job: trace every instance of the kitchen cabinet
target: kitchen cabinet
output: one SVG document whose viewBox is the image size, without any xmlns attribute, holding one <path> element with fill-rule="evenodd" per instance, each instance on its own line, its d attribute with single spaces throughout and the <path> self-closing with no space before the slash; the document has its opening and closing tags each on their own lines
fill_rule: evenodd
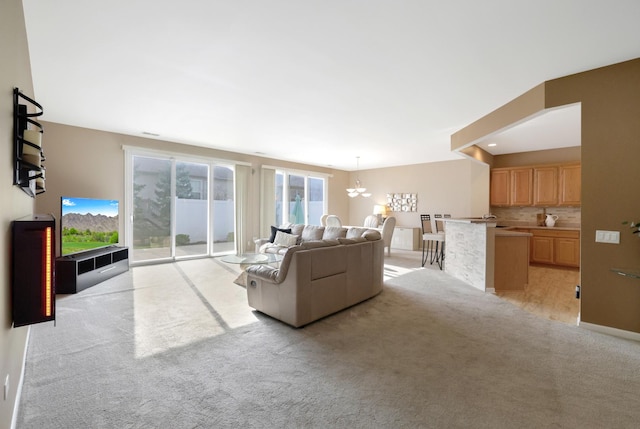
<svg viewBox="0 0 640 429">
<path fill-rule="evenodd" d="M 494 169 L 491 171 L 490 196 L 490 205 L 495 206 L 528 206 L 532 204 L 532 194 L 533 172 L 532 168 L 515 168 L 513 169 Z"/>
<path fill-rule="evenodd" d="M 533 206 L 554 206 L 558 204 L 558 168 L 554 166 L 548 167 L 544 167 L 540 166 L 533 169 L 534 174 L 533 183 L 534 181 L 533 202 Z"/>
<path fill-rule="evenodd" d="M 510 202 L 510 170 L 506 169 L 493 169 L 490 174 L 490 206 L 508 206 Z"/>
<path fill-rule="evenodd" d="M 496 291 L 505 290 L 524 290 L 528 282 L 529 258 L 529 247 L 530 249 L 529 235 L 516 232 L 508 232 L 496 231 L 495 236 L 495 248 L 494 253 L 495 257 L 494 272 L 494 288 Z"/>
<path fill-rule="evenodd" d="M 537 236 L 533 236 L 531 240 L 531 257 L 530 262 L 549 264 L 554 264 L 553 255 L 553 237 Z"/>
<path fill-rule="evenodd" d="M 579 206 L 581 203 L 581 167 L 580 163 L 575 165 L 563 165 L 559 167 L 559 205 L 568 206 Z"/>
<path fill-rule="evenodd" d="M 575 267 L 579 267 L 580 261 L 580 246 L 579 231 L 532 229 L 530 260 L 533 263 L 538 263 L 562 266 Z"/>
<path fill-rule="evenodd" d="M 491 170 L 490 197 L 490 205 L 498 207 L 513 206 L 532 206 L 543 207 L 566 206 L 581 206 L 581 164 L 572 164 L 560 164 L 540 165 L 512 168 L 497 168 Z"/>
<path fill-rule="evenodd" d="M 533 169 L 529 168 L 520 168 L 511 170 L 511 201 L 510 205 L 515 206 L 528 206 L 532 204 Z"/>
<path fill-rule="evenodd" d="M 579 239 L 573 238 L 554 238 L 554 264 L 575 267 L 579 267 L 580 259 L 580 246 Z"/>
</svg>

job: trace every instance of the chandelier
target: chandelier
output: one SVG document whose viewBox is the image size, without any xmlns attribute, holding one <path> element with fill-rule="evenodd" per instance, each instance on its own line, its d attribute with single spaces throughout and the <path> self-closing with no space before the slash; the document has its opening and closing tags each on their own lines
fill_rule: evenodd
<svg viewBox="0 0 640 429">
<path fill-rule="evenodd" d="M 358 177 L 359 167 L 359 156 L 356 157 L 357 163 L 356 176 L 355 187 L 346 189 L 349 197 L 354 198 L 360 195 L 365 198 L 371 197 L 371 193 L 367 192 L 365 187 L 363 187 Z"/>
</svg>

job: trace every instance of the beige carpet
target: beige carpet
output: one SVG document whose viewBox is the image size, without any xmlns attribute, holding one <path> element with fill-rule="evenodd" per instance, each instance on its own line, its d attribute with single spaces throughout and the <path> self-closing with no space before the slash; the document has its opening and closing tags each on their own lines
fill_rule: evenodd
<svg viewBox="0 0 640 429">
<path fill-rule="evenodd" d="M 537 317 L 490 294 L 484 294 L 436 270 L 411 268 L 409 260 L 387 258 L 385 290 L 378 297 L 297 330 L 247 308 L 245 290 L 233 283 L 238 273 L 210 259 L 138 268 L 78 294 L 58 298 L 58 324 L 40 324 L 32 327 L 17 428 L 469 428 L 632 428 L 640 422 L 640 344 Z"/>
</svg>

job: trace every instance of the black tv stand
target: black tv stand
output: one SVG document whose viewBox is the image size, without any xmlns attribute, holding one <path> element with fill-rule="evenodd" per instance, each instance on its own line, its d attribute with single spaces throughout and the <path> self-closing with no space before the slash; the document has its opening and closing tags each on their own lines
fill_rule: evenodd
<svg viewBox="0 0 640 429">
<path fill-rule="evenodd" d="M 128 248 L 119 246 L 110 246 L 104 248 L 91 250 L 70 255 L 63 256 L 56 259 L 56 293 L 61 294 L 70 294 L 78 292 L 129 270 L 129 263 Z"/>
</svg>

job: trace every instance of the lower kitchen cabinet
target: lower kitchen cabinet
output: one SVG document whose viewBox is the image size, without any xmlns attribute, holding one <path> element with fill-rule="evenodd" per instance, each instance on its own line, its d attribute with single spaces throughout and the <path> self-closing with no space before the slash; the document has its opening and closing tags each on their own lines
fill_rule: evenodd
<svg viewBox="0 0 640 429">
<path fill-rule="evenodd" d="M 496 233 L 495 239 L 494 288 L 497 291 L 510 290 L 524 290 L 528 282 L 529 275 L 530 243 L 530 237 L 525 235 L 504 235 Z"/>
<path fill-rule="evenodd" d="M 554 263 L 558 265 L 562 265 L 575 267 L 579 267 L 580 259 L 580 246 L 579 239 L 571 238 L 556 238 L 554 241 Z"/>
<path fill-rule="evenodd" d="M 550 237 L 545 237 L 533 236 L 531 240 L 531 262 L 550 264 L 554 263 L 553 253 L 553 249 L 554 239 Z"/>
<path fill-rule="evenodd" d="M 579 267 L 580 263 L 580 246 L 579 231 L 556 230 L 532 229 L 530 260 L 533 263 L 538 263 L 572 267 Z"/>
</svg>

